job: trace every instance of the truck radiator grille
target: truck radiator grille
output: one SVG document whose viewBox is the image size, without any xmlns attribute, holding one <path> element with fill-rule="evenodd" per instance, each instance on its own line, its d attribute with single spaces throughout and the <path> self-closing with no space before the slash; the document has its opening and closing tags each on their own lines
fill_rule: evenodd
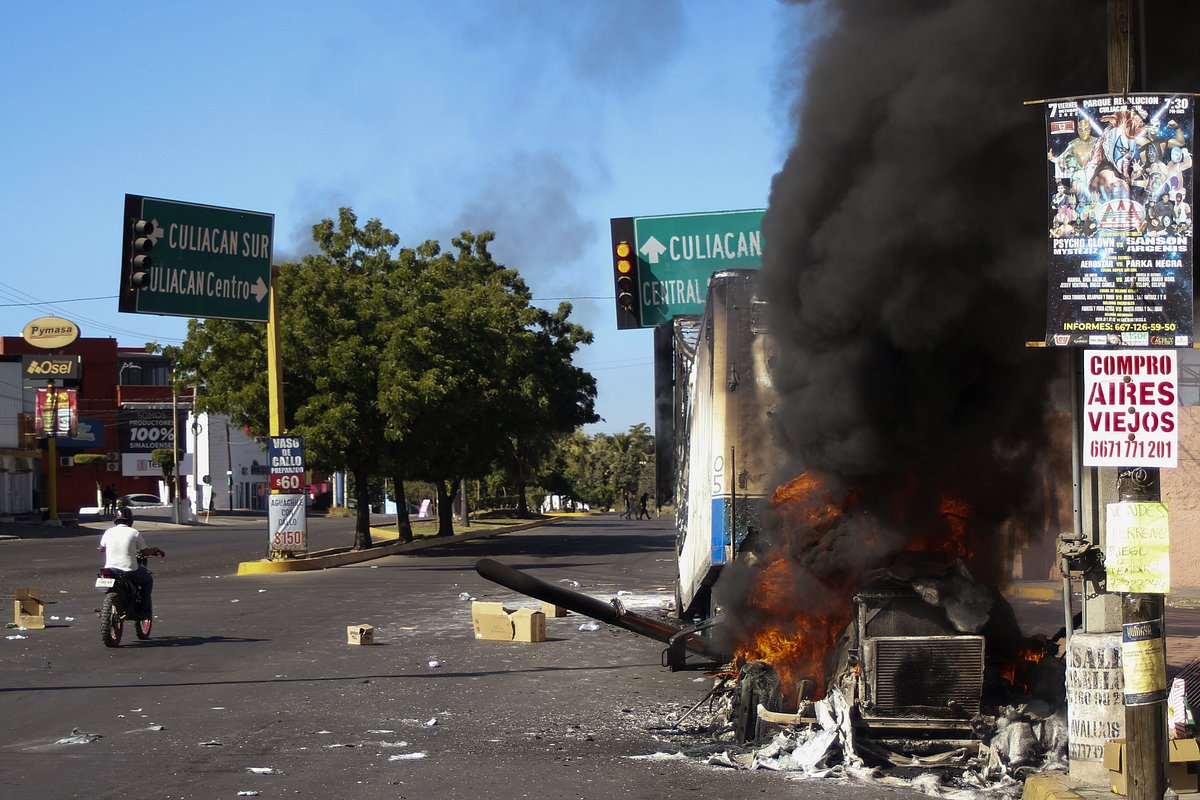
<svg viewBox="0 0 1200 800">
<path fill-rule="evenodd" d="M 978 636 L 941 636 L 937 637 L 895 637 L 867 639 L 868 661 L 873 699 L 871 712 L 883 716 L 905 715 L 956 716 L 951 706 L 956 706 L 959 713 L 976 714 L 979 710 L 983 678 L 984 656 L 984 639 Z"/>
</svg>

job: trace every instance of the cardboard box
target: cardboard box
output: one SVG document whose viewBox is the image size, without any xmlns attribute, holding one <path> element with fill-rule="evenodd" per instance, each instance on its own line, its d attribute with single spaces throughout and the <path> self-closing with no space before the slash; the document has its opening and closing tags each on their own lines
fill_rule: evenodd
<svg viewBox="0 0 1200 800">
<path fill-rule="evenodd" d="M 514 635 L 513 623 L 502 603 L 472 601 L 472 622 L 475 638 L 488 640 L 511 641 Z"/>
<path fill-rule="evenodd" d="M 502 603 L 474 601 L 472 605 L 472 622 L 475 638 L 479 639 L 503 641 L 540 642 L 545 640 L 545 614 L 539 610 L 526 608 L 512 610 L 504 607 Z"/>
<path fill-rule="evenodd" d="M 545 641 L 545 627 L 546 615 L 541 611 L 528 608 L 520 608 L 510 615 L 513 621 L 514 633 L 513 640 L 523 642 L 540 642 Z"/>
<path fill-rule="evenodd" d="M 541 604 L 541 609 L 547 618 L 553 618 L 566 617 L 568 614 L 568 610 L 564 607 L 553 604 L 543 600 Z"/>
<path fill-rule="evenodd" d="M 35 588 L 19 588 L 15 590 L 14 613 L 14 622 L 19 627 L 29 629 L 45 629 L 44 612 L 44 604 L 40 599 L 40 591 Z"/>
<path fill-rule="evenodd" d="M 374 643 L 374 630 L 372 625 L 365 624 L 347 626 L 347 643 L 353 645 L 369 645 Z"/>
<path fill-rule="evenodd" d="M 1200 790 L 1200 742 L 1193 738 L 1167 740 L 1170 765 L 1168 776 L 1170 786 L 1178 793 L 1194 793 Z M 1103 756 L 1103 764 L 1109 771 L 1111 791 L 1125 796 L 1128 791 L 1126 742 L 1122 739 L 1106 742 Z"/>
<path fill-rule="evenodd" d="M 1168 747 L 1170 766 L 1168 778 L 1170 787 L 1179 793 L 1194 793 L 1200 791 L 1200 742 L 1195 738 L 1168 739 Z"/>
<path fill-rule="evenodd" d="M 1025 781 L 1021 800 L 1082 800 L 1081 795 L 1076 792 L 1060 777 L 1051 773 L 1042 773 L 1029 776 Z"/>
</svg>

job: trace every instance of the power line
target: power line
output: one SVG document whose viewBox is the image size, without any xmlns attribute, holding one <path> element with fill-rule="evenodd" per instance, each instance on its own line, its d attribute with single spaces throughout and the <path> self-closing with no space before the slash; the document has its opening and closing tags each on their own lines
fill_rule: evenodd
<svg viewBox="0 0 1200 800">
<path fill-rule="evenodd" d="M 0 303 L 0 307 L 22 307 L 37 306 L 89 301 L 118 299 L 115 294 L 110 296 L 102 296 L 53 300 L 15 303 Z"/>
</svg>

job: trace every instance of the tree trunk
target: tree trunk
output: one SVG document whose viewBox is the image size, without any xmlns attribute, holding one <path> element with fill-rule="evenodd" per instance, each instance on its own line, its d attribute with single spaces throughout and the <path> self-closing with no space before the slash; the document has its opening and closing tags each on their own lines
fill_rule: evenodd
<svg viewBox="0 0 1200 800">
<path fill-rule="evenodd" d="M 399 540 L 403 542 L 411 542 L 414 538 L 406 501 L 403 479 L 398 476 L 393 476 L 394 493 L 397 510 L 397 527 Z"/>
<path fill-rule="evenodd" d="M 443 480 L 436 480 L 435 484 L 438 496 L 438 531 L 436 535 L 440 537 L 453 535 L 454 531 L 453 524 L 453 504 L 456 492 L 452 491 L 450 486 L 457 488 L 457 483 L 449 484 Z"/>
<path fill-rule="evenodd" d="M 370 529 L 370 494 L 368 481 L 369 476 L 365 470 L 354 470 L 355 482 L 355 492 L 357 507 L 355 537 L 353 549 L 358 550 L 369 549 L 372 545 Z"/>
<path fill-rule="evenodd" d="M 517 487 L 518 497 L 517 517 L 523 517 L 530 516 L 527 495 L 527 482 L 523 476 L 518 481 Z"/>
</svg>

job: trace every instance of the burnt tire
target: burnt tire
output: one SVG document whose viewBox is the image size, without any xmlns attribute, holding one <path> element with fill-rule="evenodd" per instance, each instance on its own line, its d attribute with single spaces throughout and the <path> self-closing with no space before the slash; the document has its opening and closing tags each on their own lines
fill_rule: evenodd
<svg viewBox="0 0 1200 800">
<path fill-rule="evenodd" d="M 739 743 L 750 744 L 769 737 L 771 731 L 759 718 L 757 709 L 759 704 L 771 711 L 780 711 L 782 705 L 781 688 L 779 678 L 769 663 L 757 661 L 753 661 L 746 664 L 742 669 L 739 677 L 736 714 L 735 719 L 735 734 Z"/>
<path fill-rule="evenodd" d="M 115 593 L 106 593 L 103 599 L 100 615 L 102 643 L 107 647 L 114 648 L 119 646 L 122 637 L 123 627 L 120 611 L 115 601 Z"/>
<path fill-rule="evenodd" d="M 135 624 L 135 634 L 139 640 L 146 640 L 150 638 L 152 626 L 152 612 L 147 618 L 138 620 Z"/>
</svg>

